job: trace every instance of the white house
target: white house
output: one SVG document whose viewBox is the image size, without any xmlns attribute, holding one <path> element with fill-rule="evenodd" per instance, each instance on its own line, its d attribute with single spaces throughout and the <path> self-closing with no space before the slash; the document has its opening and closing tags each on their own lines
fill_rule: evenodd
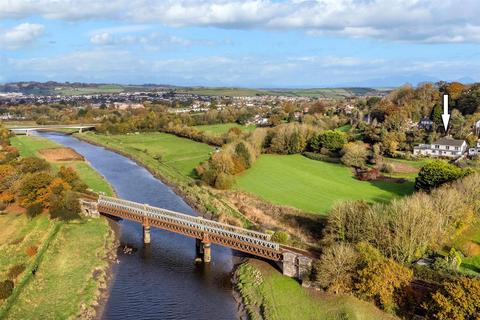
<svg viewBox="0 0 480 320">
<path fill-rule="evenodd" d="M 457 158 L 463 155 L 467 150 L 467 143 L 463 140 L 458 140 L 447 137 L 443 137 L 431 144 L 421 144 L 418 146 L 414 147 L 414 155 L 423 155 L 435 157 L 446 157 Z"/>
<path fill-rule="evenodd" d="M 478 140 L 476 146 L 477 147 L 470 148 L 468 151 L 469 156 L 473 156 L 480 155 L 480 140 Z"/>
</svg>

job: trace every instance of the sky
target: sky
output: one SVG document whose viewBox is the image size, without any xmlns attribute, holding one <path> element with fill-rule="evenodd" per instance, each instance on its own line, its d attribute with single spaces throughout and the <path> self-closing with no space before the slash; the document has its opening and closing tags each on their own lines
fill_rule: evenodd
<svg viewBox="0 0 480 320">
<path fill-rule="evenodd" d="M 229 86 L 271 88 L 338 87 L 343 86 L 391 86 L 437 80 L 471 82 L 480 80 L 480 0 L 258 0 L 0 0 L 0 82 L 27 81 L 57 81 L 134 84 L 154 83 L 187 86 Z"/>
</svg>

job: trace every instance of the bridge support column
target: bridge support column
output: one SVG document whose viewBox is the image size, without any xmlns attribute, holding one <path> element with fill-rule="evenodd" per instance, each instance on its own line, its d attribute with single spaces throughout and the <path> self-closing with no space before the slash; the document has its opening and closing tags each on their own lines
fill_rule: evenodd
<svg viewBox="0 0 480 320">
<path fill-rule="evenodd" d="M 196 255 L 195 262 L 198 263 L 202 262 L 206 263 L 210 263 L 211 261 L 211 243 L 208 241 L 204 240 L 196 239 Z"/>
<path fill-rule="evenodd" d="M 83 132 L 83 128 L 79 128 L 79 133 L 82 133 Z"/>
<path fill-rule="evenodd" d="M 204 263 L 210 263 L 211 261 L 211 243 L 209 242 L 202 242 L 203 248 L 203 259 Z"/>
<path fill-rule="evenodd" d="M 151 240 L 150 231 L 150 226 L 147 225 L 146 227 L 144 224 L 143 229 L 143 236 L 144 244 L 150 244 Z"/>
</svg>

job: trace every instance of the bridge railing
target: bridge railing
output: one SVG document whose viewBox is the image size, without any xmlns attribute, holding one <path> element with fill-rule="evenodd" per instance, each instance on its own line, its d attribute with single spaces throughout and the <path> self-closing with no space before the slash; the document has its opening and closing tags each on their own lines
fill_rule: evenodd
<svg viewBox="0 0 480 320">
<path fill-rule="evenodd" d="M 165 209 L 150 206 L 126 200 L 109 197 L 101 195 L 97 203 L 101 206 L 111 207 L 123 210 L 142 216 L 163 221 L 182 225 L 209 233 L 232 239 L 249 243 L 277 251 L 280 250 L 279 244 L 270 241 L 270 235 L 233 226 L 205 219 L 201 217 L 197 217 L 184 214 Z"/>
</svg>

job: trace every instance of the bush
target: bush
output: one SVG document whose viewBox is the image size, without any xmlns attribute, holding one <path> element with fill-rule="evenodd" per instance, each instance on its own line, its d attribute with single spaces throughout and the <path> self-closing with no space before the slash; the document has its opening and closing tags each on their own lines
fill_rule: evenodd
<svg viewBox="0 0 480 320">
<path fill-rule="evenodd" d="M 43 212 L 43 207 L 42 203 L 37 202 L 27 207 L 26 213 L 29 218 L 32 219 L 37 216 Z"/>
<path fill-rule="evenodd" d="M 277 231 L 272 235 L 271 239 L 273 242 L 277 242 L 283 244 L 287 243 L 289 239 L 289 234 L 283 231 Z"/>
<path fill-rule="evenodd" d="M 24 173 L 34 173 L 42 171 L 50 170 L 50 166 L 48 162 L 43 159 L 42 159 L 35 157 L 24 157 L 26 158 L 22 158 L 19 162 L 19 168 L 20 172 Z"/>
<path fill-rule="evenodd" d="M 429 191 L 441 185 L 458 179 L 467 175 L 471 173 L 469 169 L 463 170 L 454 165 L 442 160 L 435 160 L 426 164 L 420 171 L 415 181 L 415 186 L 416 190 Z"/>
<path fill-rule="evenodd" d="M 14 286 L 14 282 L 11 280 L 5 280 L 1 282 L 0 283 L 0 299 L 4 300 L 5 299 L 9 297 L 12 294 Z"/>
<path fill-rule="evenodd" d="M 217 177 L 215 181 L 215 188 L 224 190 L 229 189 L 233 186 L 234 181 L 234 177 L 231 175 L 223 173 L 220 173 Z"/>
<path fill-rule="evenodd" d="M 6 209 L 7 208 L 7 204 L 2 201 L 0 201 L 0 211 L 2 211 Z"/>
<path fill-rule="evenodd" d="M 380 171 L 383 173 L 393 173 L 394 171 L 394 165 L 390 163 L 383 163 L 380 168 Z"/>
<path fill-rule="evenodd" d="M 15 280 L 25 269 L 26 268 L 24 264 L 18 264 L 20 265 L 15 265 L 13 266 L 9 269 L 7 277 L 11 280 Z"/>
<path fill-rule="evenodd" d="M 26 254 L 30 257 L 32 257 L 36 255 L 38 250 L 37 246 L 31 246 L 26 249 Z"/>
</svg>

